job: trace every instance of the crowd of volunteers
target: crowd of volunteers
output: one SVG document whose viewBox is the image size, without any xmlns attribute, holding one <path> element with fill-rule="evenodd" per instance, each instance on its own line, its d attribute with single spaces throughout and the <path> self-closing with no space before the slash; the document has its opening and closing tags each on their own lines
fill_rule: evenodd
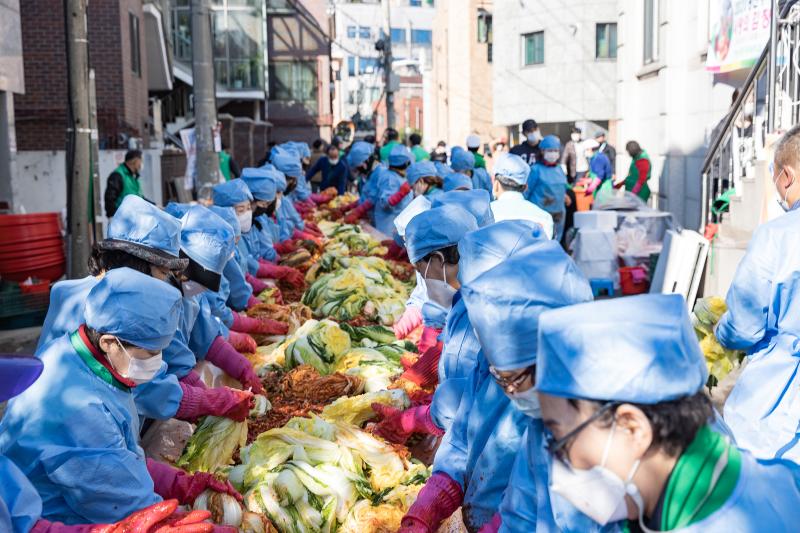
<svg viewBox="0 0 800 533">
<path fill-rule="evenodd" d="M 214 187 L 211 201 L 158 207 L 137 195 L 135 152 L 118 168 L 106 237 L 93 248 L 87 278 L 56 282 L 35 356 L 0 356 L 0 401 L 9 400 L 0 422 L 0 532 L 154 531 L 226 531 L 205 521 L 209 514 L 181 511 L 207 489 L 242 498 L 230 482 L 205 472 L 191 473 L 145 457 L 140 439 L 148 424 L 173 418 L 193 422 L 207 415 L 244 420 L 264 387 L 246 354 L 257 350 L 253 335 L 286 335 L 286 323 L 242 314 L 260 301 L 255 297 L 275 280 L 297 288 L 305 286 L 302 272 L 277 262 L 297 249 L 298 240 L 323 241 L 322 230 L 303 216 L 348 190 L 357 190 L 359 200 L 334 210 L 346 223 L 367 222 L 391 240 L 388 256 L 406 259 L 415 268 L 416 285 L 392 330 L 400 340 L 421 328 L 419 359 L 403 373 L 403 379 L 435 390 L 431 402 L 402 410 L 376 403 L 375 435 L 399 445 L 418 434 L 440 436 L 429 479 L 402 520 L 401 532 L 434 532 L 457 511 L 471 532 L 594 531 L 796 531 L 800 520 L 800 404 L 800 245 L 800 127 L 788 131 L 777 144 L 772 174 L 784 215 L 759 227 L 736 273 L 716 335 L 722 346 L 747 351 L 748 361 L 720 416 L 705 390 L 709 373 L 688 313 L 690 306 L 680 295 L 644 295 L 595 301 L 588 281 L 561 245 L 570 199 L 568 185 L 586 174 L 589 193 L 603 186 L 622 187 L 646 199 L 650 160 L 636 142 L 627 145 L 632 170 L 622 181 L 613 176 L 613 150 L 602 135 L 583 142 L 577 129 L 565 147 L 531 120 L 523 123 L 524 143 L 486 162 L 475 135 L 447 152 L 443 142 L 428 154 L 413 135 L 408 148 L 391 129 L 380 145 L 364 141 L 326 147 L 312 166 L 309 145 L 292 141 L 273 147 L 260 167 L 237 169 Z M 201 360 L 214 364 L 243 388 L 208 387 L 194 369 Z M 576 150 L 583 150 L 584 169 L 576 163 Z M 321 186 L 310 185 L 319 172 Z"/>
</svg>

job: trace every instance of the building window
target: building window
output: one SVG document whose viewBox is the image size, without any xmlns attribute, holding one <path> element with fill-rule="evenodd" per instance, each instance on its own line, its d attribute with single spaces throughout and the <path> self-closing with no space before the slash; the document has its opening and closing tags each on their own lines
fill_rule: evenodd
<svg viewBox="0 0 800 533">
<path fill-rule="evenodd" d="M 406 42 L 406 30 L 402 28 L 391 28 L 391 41 L 396 42 Z"/>
<path fill-rule="evenodd" d="M 346 30 L 347 32 L 347 37 L 350 38 L 356 38 L 357 30 L 356 26 L 349 25 Z"/>
<path fill-rule="evenodd" d="M 524 65 L 528 66 L 544 64 L 544 31 L 539 31 L 523 35 L 524 51 Z"/>
<path fill-rule="evenodd" d="M 492 42 L 492 15 L 484 10 L 479 10 L 477 36 L 478 43 L 488 43 Z"/>
<path fill-rule="evenodd" d="M 348 68 L 348 72 L 349 76 L 355 76 L 356 69 L 355 64 L 356 57 L 350 56 L 347 59 Z"/>
<path fill-rule="evenodd" d="M 141 64 L 140 39 L 139 18 L 132 13 L 129 13 L 130 52 L 131 62 L 131 69 L 137 76 L 141 77 Z"/>
<path fill-rule="evenodd" d="M 432 30 L 419 30 L 411 29 L 411 39 L 412 43 L 417 44 L 430 45 L 432 42 Z"/>
<path fill-rule="evenodd" d="M 379 58 L 370 58 L 360 57 L 359 60 L 359 74 L 371 74 L 377 72 L 379 64 Z"/>
<path fill-rule="evenodd" d="M 409 6 L 414 7 L 421 7 L 422 3 L 422 0 L 409 0 Z"/>
<path fill-rule="evenodd" d="M 617 23 L 598 23 L 596 26 L 596 59 L 615 59 L 617 56 Z"/>
<path fill-rule="evenodd" d="M 360 26 L 358 34 L 359 34 L 359 38 L 366 39 L 370 39 L 371 37 L 371 31 L 369 27 Z"/>
<path fill-rule="evenodd" d="M 316 62 L 312 61 L 298 61 L 294 62 L 276 62 L 269 65 L 270 100 L 287 101 L 303 104 L 311 113 L 317 114 L 317 96 L 318 88 Z"/>
<path fill-rule="evenodd" d="M 658 48 L 659 34 L 659 4 L 658 0 L 644 0 L 643 60 L 644 64 L 649 64 L 657 61 L 659 52 Z"/>
<path fill-rule="evenodd" d="M 294 10 L 291 0 L 267 0 L 266 3 L 267 12 L 272 13 L 292 13 Z M 236 0 L 232 2 L 229 0 L 228 4 L 244 4 L 256 7 L 261 4 L 261 0 Z"/>
</svg>

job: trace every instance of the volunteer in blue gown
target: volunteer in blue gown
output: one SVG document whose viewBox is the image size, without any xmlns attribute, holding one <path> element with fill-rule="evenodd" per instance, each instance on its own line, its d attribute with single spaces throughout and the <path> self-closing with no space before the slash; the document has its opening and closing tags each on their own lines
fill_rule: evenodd
<svg viewBox="0 0 800 533">
<path fill-rule="evenodd" d="M 443 192 L 443 182 L 442 178 L 438 176 L 435 165 L 429 161 L 419 161 L 421 162 L 412 163 L 409 167 L 406 174 L 406 178 L 412 188 L 415 197 L 424 196 L 431 200 Z"/>
<path fill-rule="evenodd" d="M 706 363 L 691 324 L 684 299 L 678 295 L 642 295 L 575 306 L 545 313 L 541 316 L 536 384 L 549 441 L 545 446 L 552 458 L 551 492 L 567 500 L 598 524 L 613 523 L 628 530 L 720 533 L 735 532 L 795 531 L 800 520 L 800 466 L 788 460 L 759 460 L 708 427 L 713 410 L 704 388 L 708 376 Z M 529 505 L 529 496 L 510 502 L 511 506 Z"/>
<path fill-rule="evenodd" d="M 462 191 L 473 190 L 473 185 L 470 177 L 460 172 L 451 172 L 443 177 L 443 190 L 445 193 L 453 191 Z"/>
<path fill-rule="evenodd" d="M 567 184 L 567 178 L 559 163 L 561 146 L 558 138 L 553 135 L 548 135 L 539 144 L 543 156 L 531 168 L 524 197 L 551 215 L 554 227 L 554 239 L 560 242 L 563 235 L 566 214 L 565 199 Z"/>
<path fill-rule="evenodd" d="M 379 179 L 377 185 L 377 202 L 374 209 L 374 218 L 375 228 L 384 235 L 391 236 L 394 229 L 393 220 L 412 200 L 411 187 L 405 177 L 406 171 L 414 157 L 405 146 L 398 144 L 391 149 L 388 161 L 389 168 L 378 175 Z"/>
<path fill-rule="evenodd" d="M 23 393 L 9 402 L 0 425 L 0 454 L 13 461 L 35 488 L 42 500 L 42 518 L 67 524 L 112 523 L 162 499 L 174 497 L 189 505 L 199 493 L 188 488 L 206 487 L 236 494 L 229 484 L 219 482 L 210 474 L 190 475 L 162 463 L 150 467 L 138 442 L 139 422 L 131 391 L 137 386 L 150 380 L 161 367 L 161 352 L 170 342 L 178 325 L 181 303 L 181 292 L 162 282 L 128 268 L 110 270 L 87 294 L 81 326 L 44 346 L 37 355 L 44 365 L 42 376 Z M 150 470 L 157 473 L 159 483 L 154 483 Z"/>
<path fill-rule="evenodd" d="M 800 462 L 800 324 L 800 241 L 797 236 L 800 222 L 800 126 L 796 126 L 783 135 L 776 145 L 772 173 L 778 202 L 786 213 L 758 227 L 753 235 L 745 255 L 738 266 L 726 298 L 728 310 L 721 318 L 716 329 L 716 337 L 724 347 L 746 351 L 748 360 L 724 406 L 724 419 L 732 431 L 738 445 L 760 458 L 782 457 Z"/>
<path fill-rule="evenodd" d="M 383 168 L 379 163 L 373 144 L 362 141 L 357 141 L 351 146 L 346 158 L 347 163 L 350 169 L 351 179 L 355 181 L 359 197 L 358 201 L 342 206 L 336 210 L 337 215 L 344 216 L 344 221 L 352 224 L 363 218 L 372 221 L 372 210 L 376 201 L 375 194 L 377 182 L 377 176 L 376 169 Z"/>
<path fill-rule="evenodd" d="M 512 243 L 516 234 L 530 243 L 521 249 L 511 246 L 510 257 L 504 259 L 502 249 L 490 253 L 496 265 L 466 282 L 461 288 L 470 324 L 474 327 L 481 349 L 476 368 L 464 393 L 456 420 L 435 459 L 434 473 L 403 520 L 404 531 L 435 531 L 439 524 L 461 505 L 467 526 L 475 530 L 490 522 L 499 509 L 512 465 L 525 433 L 538 432 L 541 441 L 542 423 L 532 404 L 533 369 L 536 362 L 536 346 L 539 315 L 545 310 L 591 300 L 592 296 L 588 282 L 558 244 L 546 239 L 527 222 L 521 233 L 512 225 L 522 221 L 508 221 L 482 229 L 490 239 L 509 239 L 488 230 L 507 225 Z M 528 483 L 533 489 L 524 508 L 527 531 L 537 531 L 537 516 L 541 516 L 540 531 L 556 530 L 556 523 L 537 509 L 542 506 L 549 507 L 547 490 L 536 492 L 537 487 L 548 486 L 546 461 Z"/>
</svg>

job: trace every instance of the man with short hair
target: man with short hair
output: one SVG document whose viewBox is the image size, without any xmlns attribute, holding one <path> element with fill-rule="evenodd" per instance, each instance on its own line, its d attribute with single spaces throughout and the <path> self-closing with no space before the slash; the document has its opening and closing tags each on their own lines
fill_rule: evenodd
<svg viewBox="0 0 800 533">
<path fill-rule="evenodd" d="M 430 160 L 434 162 L 439 162 L 443 164 L 447 164 L 447 158 L 448 160 L 447 151 L 447 145 L 445 141 L 441 140 L 437 144 L 435 148 L 430 154 Z"/>
<path fill-rule="evenodd" d="M 384 138 L 383 146 L 381 147 L 379 152 L 381 161 L 385 163 L 388 162 L 389 156 L 395 146 L 399 144 L 399 132 L 393 128 L 387 128 L 384 132 L 383 138 Z"/>
<path fill-rule="evenodd" d="M 125 155 L 124 162 L 119 165 L 109 176 L 107 180 L 107 185 L 104 197 L 106 216 L 110 218 L 115 214 L 124 197 L 132 194 L 144 198 L 139 180 L 142 166 L 142 152 L 139 150 L 129 150 Z"/>
<path fill-rule="evenodd" d="M 496 199 L 490 204 L 496 223 L 505 220 L 526 220 L 535 222 L 542 226 L 544 233 L 548 238 L 552 238 L 554 227 L 552 215 L 524 198 L 523 194 L 526 190 L 530 169 L 525 160 L 515 154 L 503 154 L 498 160 L 494 168 L 495 178 L 493 188 L 493 194 Z"/>
<path fill-rule="evenodd" d="M 420 135 L 416 133 L 414 133 L 409 136 L 409 141 L 411 146 L 410 149 L 415 159 L 415 162 L 418 162 L 430 160 L 430 154 L 420 146 L 422 139 Z"/>
<path fill-rule="evenodd" d="M 510 153 L 522 157 L 529 166 L 533 166 L 541 157 L 541 151 L 539 148 L 539 143 L 543 137 L 539 130 L 537 122 L 533 119 L 527 119 L 522 124 L 522 142 L 510 150 Z"/>
<path fill-rule="evenodd" d="M 474 154 L 475 162 L 474 168 L 486 168 L 486 162 L 484 157 L 479 152 L 480 147 L 481 143 L 480 137 L 476 134 L 469 134 L 466 139 L 466 146 L 468 150 Z"/>
</svg>

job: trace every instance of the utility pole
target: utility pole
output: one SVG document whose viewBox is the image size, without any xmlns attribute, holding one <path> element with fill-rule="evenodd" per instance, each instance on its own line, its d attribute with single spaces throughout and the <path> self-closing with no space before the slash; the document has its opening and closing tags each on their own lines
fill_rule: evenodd
<svg viewBox="0 0 800 533">
<path fill-rule="evenodd" d="M 68 212 L 68 277 L 73 278 L 85 277 L 88 272 L 87 260 L 90 252 L 89 229 L 89 187 L 91 179 L 91 131 L 89 105 L 89 80 L 86 0 L 67 0 L 65 18 L 67 41 L 68 83 L 70 111 L 70 122 L 68 126 L 69 141 L 67 154 Z"/>
<path fill-rule="evenodd" d="M 391 0 L 382 0 L 384 12 L 385 40 L 384 38 L 384 60 L 385 92 L 387 115 L 387 128 L 394 128 L 395 122 L 394 97 L 392 67 L 392 51 L 391 28 L 391 8 L 390 4 Z"/>
<path fill-rule="evenodd" d="M 91 173 L 92 177 L 91 184 L 91 196 L 92 202 L 90 211 L 91 215 L 90 219 L 92 223 L 92 239 L 95 244 L 103 239 L 102 224 L 102 217 L 100 199 L 99 151 L 99 139 L 97 119 L 96 90 L 96 78 L 94 69 L 90 69 L 89 74 L 89 97 L 90 127 L 92 131 L 90 139 L 91 149 Z"/>
<path fill-rule="evenodd" d="M 215 82 L 213 66 L 213 60 L 210 9 L 210 0 L 191 0 L 192 29 L 192 63 L 196 148 L 196 167 L 195 188 L 199 200 L 211 199 L 211 188 L 219 182 L 219 156 L 215 150 L 214 133 L 217 124 Z"/>
</svg>

